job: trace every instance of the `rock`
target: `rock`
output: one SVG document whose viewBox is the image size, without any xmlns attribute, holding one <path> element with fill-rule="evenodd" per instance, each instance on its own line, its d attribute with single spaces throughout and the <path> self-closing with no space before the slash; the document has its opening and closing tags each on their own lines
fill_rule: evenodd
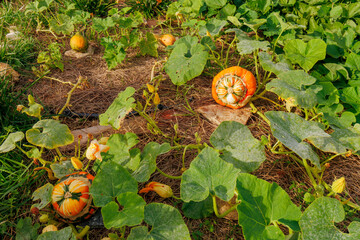
<svg viewBox="0 0 360 240">
<path fill-rule="evenodd" d="M 0 77 L 9 76 L 11 76 L 13 81 L 18 81 L 20 76 L 20 74 L 13 69 L 10 65 L 6 63 L 1 63 L 0 61 Z"/>
<path fill-rule="evenodd" d="M 212 123 L 218 126 L 221 122 L 226 121 L 236 121 L 241 123 L 245 125 L 247 122 L 251 114 L 251 108 L 247 106 L 244 107 L 239 109 L 233 109 L 216 104 L 212 105 L 208 105 L 199 107 L 196 110 L 200 113 Z"/>
<path fill-rule="evenodd" d="M 85 58 L 83 57 L 89 56 L 94 54 L 94 49 L 90 44 L 86 52 L 82 53 L 83 52 L 78 52 L 72 49 L 65 52 L 65 56 L 81 59 L 79 58 Z"/>
</svg>

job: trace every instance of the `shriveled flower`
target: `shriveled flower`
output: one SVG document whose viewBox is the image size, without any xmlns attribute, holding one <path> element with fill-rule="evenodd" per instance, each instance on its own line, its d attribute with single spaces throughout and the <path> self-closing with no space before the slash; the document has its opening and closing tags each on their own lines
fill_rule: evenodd
<svg viewBox="0 0 360 240">
<path fill-rule="evenodd" d="M 332 184 L 332 188 L 333 192 L 340 194 L 341 193 L 344 191 L 346 184 L 345 178 L 343 177 L 340 178 L 335 180 Z"/>
<path fill-rule="evenodd" d="M 171 187 L 167 185 L 156 182 L 151 182 L 147 184 L 146 187 L 140 190 L 139 193 L 146 193 L 150 191 L 154 191 L 160 196 L 164 198 L 172 197 L 173 195 L 173 193 Z"/>
<path fill-rule="evenodd" d="M 75 157 L 71 157 L 71 162 L 73 166 L 76 170 L 78 170 L 82 169 L 83 165 L 83 164 L 79 159 Z"/>
<path fill-rule="evenodd" d="M 106 145 L 102 144 L 101 144 L 95 139 L 91 141 L 90 145 L 87 150 L 86 152 L 86 156 L 89 160 L 93 160 L 98 159 L 101 161 L 102 161 L 101 152 L 106 152 L 108 151 L 110 147 Z"/>
</svg>

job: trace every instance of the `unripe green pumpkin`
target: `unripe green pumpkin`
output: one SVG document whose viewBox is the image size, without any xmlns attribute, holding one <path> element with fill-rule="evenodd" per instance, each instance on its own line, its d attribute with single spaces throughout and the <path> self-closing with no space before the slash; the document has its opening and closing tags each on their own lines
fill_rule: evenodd
<svg viewBox="0 0 360 240">
<path fill-rule="evenodd" d="M 88 42 L 86 38 L 79 33 L 76 33 L 70 40 L 70 44 L 71 48 L 75 51 L 82 52 L 86 52 L 88 48 Z"/>
</svg>

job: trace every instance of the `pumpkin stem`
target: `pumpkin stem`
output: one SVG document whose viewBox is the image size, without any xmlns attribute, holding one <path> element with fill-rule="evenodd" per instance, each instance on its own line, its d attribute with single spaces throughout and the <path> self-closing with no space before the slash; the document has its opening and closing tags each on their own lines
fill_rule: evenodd
<svg viewBox="0 0 360 240">
<path fill-rule="evenodd" d="M 72 197 L 72 193 L 70 192 L 66 192 L 64 196 L 65 199 L 70 198 Z"/>
</svg>

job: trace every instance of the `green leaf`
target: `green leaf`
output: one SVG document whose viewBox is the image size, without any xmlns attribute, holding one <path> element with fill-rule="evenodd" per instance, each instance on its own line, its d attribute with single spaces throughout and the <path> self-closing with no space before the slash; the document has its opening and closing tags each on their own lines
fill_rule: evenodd
<svg viewBox="0 0 360 240">
<path fill-rule="evenodd" d="M 310 239 L 314 240 L 327 239 L 338 240 L 349 239 L 353 240 L 360 239 L 360 222 L 355 221 L 350 223 L 348 227 L 349 233 L 344 233 L 339 230 L 333 223 L 339 223 L 345 219 L 345 212 L 341 203 L 336 199 L 326 197 L 322 197 L 315 200 L 304 212 L 299 222 L 302 231 L 303 239 Z"/>
<path fill-rule="evenodd" d="M 205 0 L 206 5 L 211 8 L 215 9 L 219 9 L 225 6 L 227 2 L 227 0 Z"/>
<path fill-rule="evenodd" d="M 360 55 L 358 55 L 360 54 L 350 53 L 347 58 L 345 64 L 345 66 L 349 67 L 349 68 L 360 71 Z"/>
<path fill-rule="evenodd" d="M 66 161 L 62 161 L 61 163 L 54 163 L 50 165 L 50 169 L 51 168 L 53 172 L 55 177 L 59 179 L 74 172 L 74 168 L 70 160 Z"/>
<path fill-rule="evenodd" d="M 208 58 L 208 53 L 205 48 L 202 44 L 198 43 L 198 39 L 195 37 L 186 36 L 178 40 L 165 66 L 165 71 L 169 76 L 172 82 L 176 85 L 183 85 L 188 81 L 193 79 L 201 74 L 204 68 Z"/>
<path fill-rule="evenodd" d="M 126 53 L 124 48 L 124 44 L 120 41 L 113 41 L 110 37 L 108 38 L 102 38 L 101 41 L 101 45 L 105 47 L 105 49 L 103 57 L 107 63 L 108 67 L 110 70 L 114 68 L 124 60 L 126 56 Z"/>
<path fill-rule="evenodd" d="M 294 105 L 298 105 L 304 108 L 309 109 L 313 108 L 317 103 L 317 92 L 321 91 L 321 86 L 311 87 L 317 80 L 302 70 L 291 70 L 279 74 L 278 79 L 274 79 L 266 85 L 266 89 L 275 93 L 281 97 L 281 98 L 291 100 Z"/>
<path fill-rule="evenodd" d="M 21 218 L 18 222 L 16 226 L 16 240 L 33 240 L 37 239 L 38 235 L 37 231 L 40 226 L 40 224 L 38 223 L 34 224 L 34 226 L 32 226 L 32 221 L 30 217 L 24 218 L 26 219 Z"/>
<path fill-rule="evenodd" d="M 253 137 L 249 129 L 244 125 L 238 122 L 232 121 L 223 121 L 212 134 L 210 138 L 210 142 L 214 147 L 222 152 L 221 158 L 228 162 L 233 164 L 235 168 L 239 169 L 242 172 L 251 172 L 255 170 L 260 166 L 262 162 L 266 160 L 264 146 L 261 142 Z"/>
<path fill-rule="evenodd" d="M 228 201 L 234 196 L 235 183 L 239 170 L 235 169 L 233 165 L 224 161 L 219 157 L 219 153 L 214 149 L 206 146 L 191 163 L 189 168 L 184 172 L 182 176 L 180 189 L 181 195 L 181 199 L 186 202 L 193 201 L 199 202 L 205 200 L 209 195 L 209 194 L 218 196 L 221 200 Z"/>
<path fill-rule="evenodd" d="M 107 161 L 107 159 L 108 159 L 117 163 L 125 167 L 126 167 L 126 165 L 130 160 L 130 154 L 129 150 L 136 145 L 139 141 L 137 135 L 133 133 L 129 132 L 125 133 L 127 134 L 112 134 L 108 140 L 106 145 L 110 147 L 110 149 L 104 154 L 103 161 Z"/>
<path fill-rule="evenodd" d="M 96 17 L 92 19 L 93 23 L 92 28 L 96 31 L 100 33 L 105 31 L 109 28 L 113 27 L 117 24 L 113 21 L 113 17 L 101 18 Z"/>
<path fill-rule="evenodd" d="M 104 225 L 107 229 L 114 228 L 120 228 L 124 226 L 132 226 L 139 225 L 143 221 L 144 217 L 144 208 L 146 204 L 142 197 L 133 192 L 121 193 L 123 194 L 118 195 L 117 199 L 118 203 L 124 208 L 118 212 L 119 206 L 116 202 L 112 201 L 103 207 L 102 206 L 101 212 L 103 217 Z"/>
<path fill-rule="evenodd" d="M 101 125 L 110 125 L 115 129 L 119 129 L 122 121 L 126 116 L 127 113 L 131 111 L 131 109 L 135 106 L 134 101 L 135 103 L 135 99 L 132 97 L 136 90 L 132 87 L 127 87 L 124 91 L 119 93 L 117 97 L 105 112 L 99 116 L 100 124 Z"/>
<path fill-rule="evenodd" d="M 57 20 L 55 19 L 50 19 L 49 22 L 50 29 L 52 29 L 56 34 L 60 34 L 63 33 L 64 35 L 68 35 L 72 33 L 74 30 L 74 25 L 70 17 L 64 14 L 58 14 L 57 16 Z"/>
<path fill-rule="evenodd" d="M 249 0 L 245 2 L 249 8 L 253 10 L 262 12 L 264 14 L 269 11 L 271 6 L 272 2 L 271 0 Z"/>
<path fill-rule="evenodd" d="M 221 30 L 228 24 L 227 21 L 223 20 L 220 20 L 216 18 L 211 18 L 203 27 L 202 25 L 199 29 L 199 35 L 202 36 L 206 36 L 208 31 L 211 36 L 216 36 L 220 34 Z"/>
<path fill-rule="evenodd" d="M 330 135 L 324 132 L 321 124 L 314 122 L 307 121 L 299 116 L 293 113 L 280 112 L 276 111 L 269 111 L 264 114 L 270 121 L 271 129 L 273 134 L 280 142 L 300 156 L 301 158 L 311 160 L 313 164 L 320 168 L 320 161 L 318 156 L 309 143 L 308 143 L 303 140 L 310 138 L 322 137 L 326 137 L 330 138 Z"/>
<path fill-rule="evenodd" d="M 0 153 L 10 152 L 11 151 L 16 148 L 16 142 L 18 142 L 22 140 L 25 136 L 24 133 L 19 131 L 20 132 L 10 133 L 8 136 L 5 141 L 1 144 L 0 149 Z"/>
<path fill-rule="evenodd" d="M 307 72 L 314 66 L 317 61 L 325 59 L 326 53 L 326 49 L 327 45 L 323 40 L 319 39 L 313 39 L 306 43 L 302 40 L 298 39 L 290 40 L 286 43 L 284 48 L 285 54 L 288 59 L 294 64 L 298 64 Z"/>
<path fill-rule="evenodd" d="M 279 63 L 274 63 L 270 54 L 266 52 L 259 52 L 258 56 L 259 56 L 260 63 L 263 69 L 267 71 L 275 73 L 276 75 L 280 75 L 279 74 L 287 71 L 292 70 L 292 66 L 285 60 L 277 62 Z"/>
<path fill-rule="evenodd" d="M 136 180 L 131 176 L 129 172 L 120 165 L 113 162 L 107 162 L 102 165 L 100 172 L 96 175 L 90 188 L 90 193 L 93 197 L 94 202 L 95 206 L 102 207 L 110 202 L 115 200 L 115 197 L 119 196 L 122 193 L 128 192 L 132 192 L 137 193 L 138 188 Z"/>
<path fill-rule="evenodd" d="M 25 11 L 26 9 L 25 14 L 27 14 L 31 12 L 36 13 L 40 13 L 48 9 L 50 5 L 53 1 L 54 0 L 42 0 L 40 1 L 35 1 L 31 2 L 27 5 L 26 6 Z"/>
<path fill-rule="evenodd" d="M 51 198 L 53 189 L 53 185 L 49 183 L 48 183 L 37 189 L 33 192 L 32 197 L 33 201 L 40 200 L 40 203 L 37 203 L 32 206 L 39 208 L 38 209 L 40 210 L 45 207 L 51 202 Z"/>
<path fill-rule="evenodd" d="M 47 148 L 48 149 L 52 149 L 70 144 L 74 141 L 74 137 L 71 132 L 67 125 L 62 124 L 58 121 L 50 119 L 47 119 L 39 121 L 33 125 L 32 129 L 26 130 L 26 138 L 28 142 L 34 145 Z M 42 131 L 39 130 L 42 129 Z"/>
<path fill-rule="evenodd" d="M 43 109 L 42 105 L 36 103 L 32 95 L 28 95 L 28 97 L 29 107 L 23 107 L 21 110 L 22 113 L 26 113 L 29 116 L 31 116 L 39 118 L 41 117 L 41 112 Z"/>
<path fill-rule="evenodd" d="M 358 152 L 360 149 L 360 124 L 356 123 L 353 127 L 350 127 L 346 129 L 334 128 L 335 131 L 330 135 L 339 142 L 343 144 L 346 148 L 351 150 L 354 152 Z"/>
<path fill-rule="evenodd" d="M 158 57 L 158 53 L 157 49 L 158 45 L 157 40 L 153 33 L 149 32 L 147 32 L 146 35 L 146 39 L 141 40 L 140 43 L 140 51 L 143 56 L 145 55 L 149 55 L 153 57 Z"/>
<path fill-rule="evenodd" d="M 196 219 L 200 219 L 205 218 L 209 216 L 213 213 L 213 201 L 211 196 L 209 195 L 205 200 L 198 202 L 191 201 L 189 202 L 184 202 L 182 206 L 182 210 L 185 216 L 189 218 Z"/>
<path fill-rule="evenodd" d="M 274 222 L 280 223 L 289 227 L 295 231 L 300 231 L 298 221 L 301 216 L 301 212 L 300 208 L 293 204 L 288 194 L 280 187 L 275 183 L 269 183 L 250 174 L 242 173 L 237 178 L 236 188 L 238 191 L 238 199 L 242 201 L 237 207 L 239 218 L 239 225 L 242 226 L 244 235 L 247 240 L 270 239 L 285 239 L 285 237 L 277 225 L 273 225 Z"/>
<path fill-rule="evenodd" d="M 156 169 L 156 160 L 157 156 L 165 153 L 171 150 L 171 148 L 170 144 L 166 143 L 161 144 L 161 145 L 155 142 L 149 142 L 144 148 L 142 152 L 140 157 L 141 159 L 138 168 L 133 172 L 132 176 L 139 182 L 143 182 L 148 181 L 151 175 Z"/>
<path fill-rule="evenodd" d="M 264 51 L 267 51 L 269 48 L 269 42 L 267 41 L 248 40 L 240 40 L 237 44 L 237 49 L 241 55 L 247 54 L 251 54 L 256 50 L 260 49 Z"/>
<path fill-rule="evenodd" d="M 348 104 L 352 106 L 355 109 L 356 113 L 360 113 L 360 87 L 345 87 L 347 88 L 343 88 L 340 92 L 340 98 L 343 102 Z"/>
<path fill-rule="evenodd" d="M 76 237 L 72 230 L 70 226 L 67 227 L 57 231 L 54 231 L 46 232 L 40 235 L 37 239 L 38 240 L 47 240 L 51 239 L 66 240 L 76 240 Z"/>
<path fill-rule="evenodd" d="M 148 227 L 142 226 L 132 228 L 129 237 L 126 239 L 131 240 L 147 239 L 150 240 L 163 240 L 167 239 L 178 240 L 191 240 L 190 235 L 186 225 L 183 220 L 181 215 L 178 210 L 171 206 L 159 203 L 151 203 L 145 206 L 145 216 L 144 221 L 148 224 L 152 226 L 150 231 L 148 233 Z"/>
</svg>

